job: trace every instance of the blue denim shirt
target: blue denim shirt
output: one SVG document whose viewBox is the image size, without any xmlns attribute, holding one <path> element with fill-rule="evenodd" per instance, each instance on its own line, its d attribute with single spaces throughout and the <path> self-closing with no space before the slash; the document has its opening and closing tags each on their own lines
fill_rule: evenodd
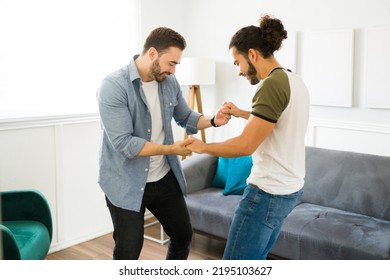
<svg viewBox="0 0 390 280">
<path fill-rule="evenodd" d="M 141 205 L 149 168 L 150 157 L 141 157 L 137 156 L 145 144 L 151 137 L 151 115 L 148 109 L 146 98 L 141 86 L 141 80 L 133 58 L 128 65 L 107 76 L 102 82 L 97 93 L 97 97 L 101 127 L 101 139 L 99 155 L 99 174 L 98 183 L 110 201 L 118 207 L 134 211 L 139 211 Z M 191 110 L 183 97 L 179 84 L 174 76 L 170 74 L 165 81 L 159 83 L 158 87 L 165 137 L 164 144 L 168 145 L 174 143 L 172 127 L 172 117 L 179 126 L 183 126 L 188 134 L 197 134 L 197 125 L 200 114 Z M 179 159 L 177 155 L 167 155 L 167 160 L 178 181 L 184 195 L 186 195 L 186 183 Z"/>
</svg>

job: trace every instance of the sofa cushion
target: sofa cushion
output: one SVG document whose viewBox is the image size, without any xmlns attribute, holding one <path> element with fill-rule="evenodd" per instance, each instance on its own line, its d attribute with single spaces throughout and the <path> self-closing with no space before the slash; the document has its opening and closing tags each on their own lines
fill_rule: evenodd
<svg viewBox="0 0 390 280">
<path fill-rule="evenodd" d="M 389 202 L 390 192 L 390 157 L 378 156 L 374 155 L 307 147 L 306 150 L 306 173 L 304 190 L 301 201 L 334 208 L 390 221 L 390 206 Z"/>
<path fill-rule="evenodd" d="M 223 195 L 242 195 L 247 184 L 246 183 L 247 178 L 249 177 L 252 165 L 252 156 L 242 156 L 235 158 L 227 158 L 219 157 L 216 172 L 212 181 L 211 187 L 220 188 L 224 188 Z"/>
<path fill-rule="evenodd" d="M 186 195 L 200 190 L 210 186 L 212 180 L 215 175 L 216 170 L 218 162 L 218 157 L 213 156 L 206 154 L 194 154 L 190 157 L 188 157 L 184 160 L 181 163 L 186 180 L 187 184 Z"/>
<path fill-rule="evenodd" d="M 242 197 L 241 195 L 234 195 L 224 196 L 222 193 L 222 189 L 216 188 L 206 188 L 206 189 L 192 193 L 186 197 L 187 206 L 190 216 L 192 225 L 195 230 L 226 239 L 228 235 L 228 233 L 236 207 Z"/>
<path fill-rule="evenodd" d="M 46 226 L 40 222 L 34 221 L 29 221 L 20 220 L 16 221 L 3 221 L 2 224 L 9 229 L 12 233 L 15 239 L 20 252 L 21 259 L 25 260 L 44 259 L 48 252 L 49 247 L 51 242 L 49 232 Z"/>
<path fill-rule="evenodd" d="M 285 221 L 280 235 L 270 253 L 284 258 L 293 259 L 362 259 L 366 260 L 373 259 L 388 259 L 390 250 L 390 239 L 388 234 L 390 231 L 390 222 L 363 215 L 353 213 L 308 203 L 302 203 L 294 208 Z"/>
</svg>

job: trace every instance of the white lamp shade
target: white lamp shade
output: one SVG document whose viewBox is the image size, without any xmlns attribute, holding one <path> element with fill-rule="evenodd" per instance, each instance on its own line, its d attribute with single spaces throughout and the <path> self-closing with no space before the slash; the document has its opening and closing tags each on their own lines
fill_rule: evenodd
<svg viewBox="0 0 390 280">
<path fill-rule="evenodd" d="M 200 85 L 215 84 L 215 61 L 210 59 L 204 58 L 196 58 L 184 57 L 181 59 L 181 63 L 176 66 L 176 70 L 175 75 L 180 85 Z"/>
</svg>

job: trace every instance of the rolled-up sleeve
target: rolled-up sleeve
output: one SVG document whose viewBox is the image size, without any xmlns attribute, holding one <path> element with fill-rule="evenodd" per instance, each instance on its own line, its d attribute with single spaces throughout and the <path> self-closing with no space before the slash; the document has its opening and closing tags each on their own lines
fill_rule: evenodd
<svg viewBox="0 0 390 280">
<path fill-rule="evenodd" d="M 106 78 L 102 83 L 97 93 L 97 98 L 100 117 L 104 132 L 108 138 L 115 151 L 122 153 L 125 156 L 129 158 L 135 158 L 142 149 L 146 142 L 146 140 L 142 138 L 134 136 L 134 130 L 132 117 L 129 111 L 127 99 L 127 92 L 118 82 Z"/>
<path fill-rule="evenodd" d="M 197 126 L 199 119 L 201 115 L 200 113 L 196 112 L 192 111 L 194 112 L 191 112 L 188 118 L 188 120 L 186 126 L 186 133 L 189 135 L 196 134 L 198 131 Z"/>
</svg>

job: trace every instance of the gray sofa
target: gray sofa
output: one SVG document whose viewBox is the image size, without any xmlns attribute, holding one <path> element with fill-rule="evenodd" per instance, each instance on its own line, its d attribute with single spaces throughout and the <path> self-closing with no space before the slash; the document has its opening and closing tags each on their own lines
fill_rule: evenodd
<svg viewBox="0 0 390 280">
<path fill-rule="evenodd" d="M 390 259 L 390 157 L 379 156 L 349 152 L 307 147 L 306 152 L 306 174 L 304 192 L 299 202 L 287 218 L 283 226 L 280 236 L 271 251 L 269 257 L 275 259 L 338 259 Z M 236 206 L 241 199 L 241 195 L 233 195 L 223 196 L 222 189 L 210 187 L 218 162 L 218 158 L 212 156 L 195 154 L 186 159 L 182 163 L 188 186 L 188 194 L 186 199 L 193 227 L 196 232 L 207 234 L 219 238 L 226 239 L 231 222 Z"/>
</svg>

